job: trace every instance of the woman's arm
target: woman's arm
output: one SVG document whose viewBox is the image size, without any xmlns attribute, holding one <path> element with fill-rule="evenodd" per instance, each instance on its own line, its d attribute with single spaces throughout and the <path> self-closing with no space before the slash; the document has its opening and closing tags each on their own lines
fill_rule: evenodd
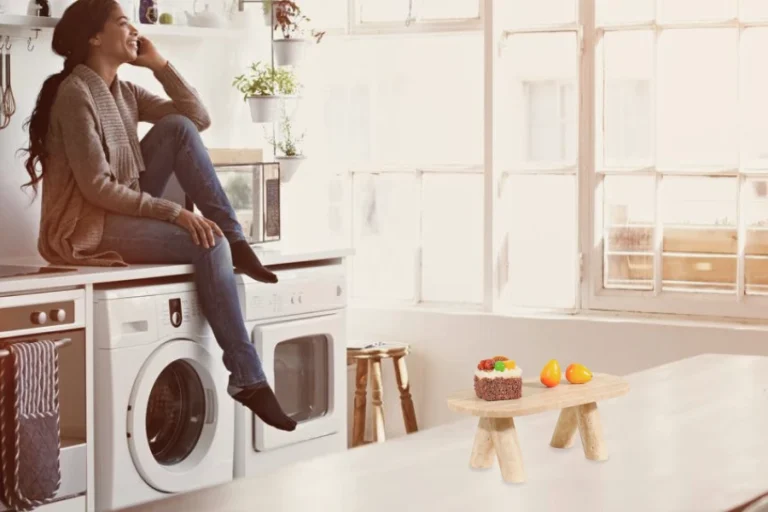
<svg viewBox="0 0 768 512">
<path fill-rule="evenodd" d="M 97 114 L 84 93 L 73 86 L 65 87 L 59 89 L 56 104 L 65 106 L 66 111 L 54 113 L 53 122 L 57 123 L 67 160 L 79 189 L 87 201 L 108 211 L 131 216 L 148 217 L 171 222 L 175 221 L 181 210 L 181 206 L 169 200 L 153 197 L 149 194 L 137 191 L 117 182 L 106 159 L 97 127 Z"/>
<path fill-rule="evenodd" d="M 165 116 L 171 114 L 180 114 L 190 119 L 201 132 L 210 126 L 210 117 L 196 91 L 167 60 L 162 57 L 151 42 L 145 38 L 140 38 L 140 56 L 132 63 L 137 66 L 146 67 L 150 69 L 163 87 L 170 100 L 158 96 L 135 84 L 129 83 L 136 98 L 139 112 L 139 120 L 153 123 Z"/>
</svg>

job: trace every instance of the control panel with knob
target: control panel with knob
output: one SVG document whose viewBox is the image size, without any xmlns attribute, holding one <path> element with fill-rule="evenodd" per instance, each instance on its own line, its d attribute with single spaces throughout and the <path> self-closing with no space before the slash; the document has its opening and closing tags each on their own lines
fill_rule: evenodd
<svg viewBox="0 0 768 512">
<path fill-rule="evenodd" d="M 63 322 L 65 321 L 67 317 L 66 312 L 64 309 L 54 309 L 50 311 L 50 316 L 53 321 L 59 322 Z"/>
<path fill-rule="evenodd" d="M 172 326 L 177 328 L 181 325 L 183 320 L 182 311 L 182 304 L 181 299 L 177 298 L 169 299 L 169 311 L 171 323 Z"/>
<path fill-rule="evenodd" d="M 32 313 L 30 318 L 32 323 L 38 325 L 43 325 L 47 323 L 48 318 L 45 312 L 37 311 L 36 311 Z"/>
</svg>

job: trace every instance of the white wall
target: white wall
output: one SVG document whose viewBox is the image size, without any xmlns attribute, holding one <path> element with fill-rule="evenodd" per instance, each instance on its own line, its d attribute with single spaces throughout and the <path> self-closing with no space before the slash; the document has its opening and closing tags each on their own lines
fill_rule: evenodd
<svg viewBox="0 0 768 512">
<path fill-rule="evenodd" d="M 702 353 L 726 353 L 768 355 L 768 329 L 752 326 L 686 322 L 665 322 L 613 317 L 596 318 L 560 316 L 533 318 L 486 316 L 478 314 L 451 314 L 417 311 L 393 311 L 353 309 L 350 315 L 350 339 L 408 342 L 413 352 L 406 358 L 419 428 L 423 429 L 463 419 L 446 408 L 445 399 L 453 391 L 472 387 L 472 375 L 479 360 L 497 355 L 503 355 L 517 361 L 526 377 L 536 377 L 549 359 L 558 359 L 563 369 L 571 362 L 580 362 L 596 372 L 607 372 L 622 375 Z M 383 368 L 386 431 L 389 438 L 404 435 L 403 424 L 395 378 L 391 362 L 384 361 Z M 348 397 L 351 409 L 354 390 L 354 368 L 350 367 Z M 370 390 L 367 409 L 370 415 Z M 349 427 L 351 436 L 351 411 Z"/>
</svg>

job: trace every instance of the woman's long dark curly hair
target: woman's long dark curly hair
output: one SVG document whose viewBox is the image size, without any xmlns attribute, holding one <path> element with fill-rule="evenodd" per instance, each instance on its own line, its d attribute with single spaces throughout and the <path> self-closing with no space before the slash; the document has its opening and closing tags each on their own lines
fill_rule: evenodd
<svg viewBox="0 0 768 512">
<path fill-rule="evenodd" d="M 46 78 L 38 97 L 33 112 L 25 124 L 29 131 L 29 147 L 24 149 L 28 154 L 24 167 L 32 180 L 21 187 L 32 187 L 36 195 L 38 184 L 43 178 L 45 172 L 46 140 L 49 128 L 51 111 L 59 87 L 77 65 L 84 63 L 88 57 L 90 48 L 89 40 L 98 33 L 102 31 L 116 4 L 116 0 L 78 0 L 67 8 L 54 30 L 52 41 L 52 51 L 65 58 L 63 70 Z"/>
</svg>

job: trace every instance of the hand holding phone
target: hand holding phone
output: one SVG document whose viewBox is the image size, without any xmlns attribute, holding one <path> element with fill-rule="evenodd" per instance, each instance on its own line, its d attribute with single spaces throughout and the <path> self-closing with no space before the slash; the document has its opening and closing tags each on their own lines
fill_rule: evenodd
<svg viewBox="0 0 768 512">
<path fill-rule="evenodd" d="M 158 71 L 167 65 L 167 60 L 162 56 L 151 41 L 147 38 L 143 36 L 139 36 L 138 41 L 138 57 L 131 63 L 136 66 L 149 68 L 153 71 Z"/>
</svg>

